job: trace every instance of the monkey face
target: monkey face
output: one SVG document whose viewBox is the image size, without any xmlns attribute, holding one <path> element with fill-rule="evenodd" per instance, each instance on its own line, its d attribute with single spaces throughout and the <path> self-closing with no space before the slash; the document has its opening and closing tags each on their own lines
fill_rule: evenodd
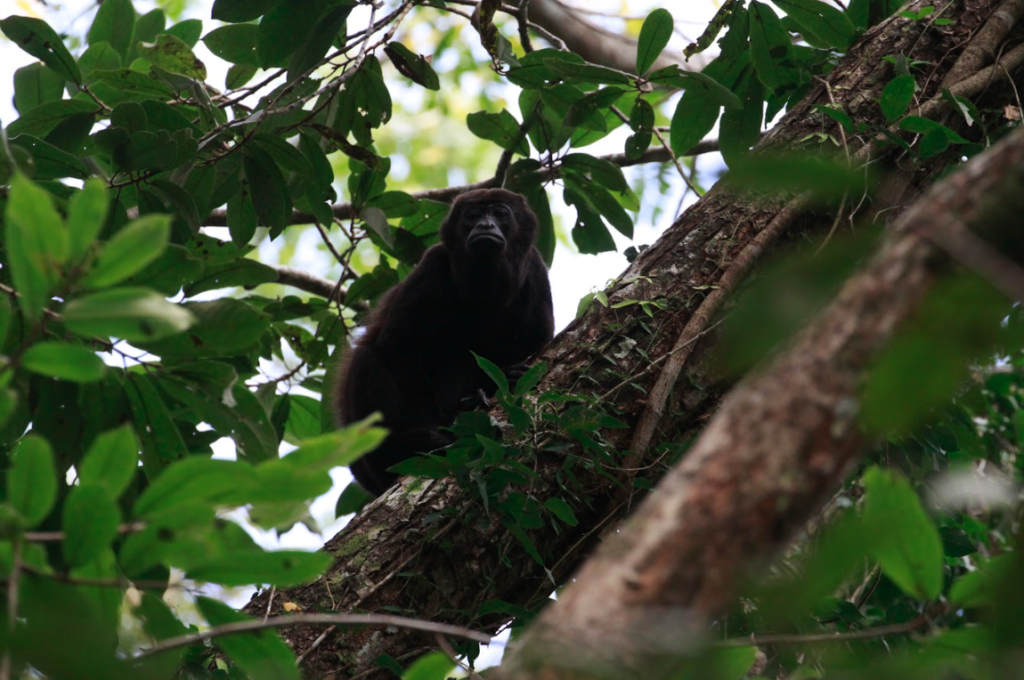
<svg viewBox="0 0 1024 680">
<path fill-rule="evenodd" d="M 507 235 L 513 223 L 513 214 L 510 208 L 503 203 L 478 203 L 466 207 L 462 214 L 462 231 L 465 235 L 465 242 L 470 252 L 475 255 L 492 256 L 499 255 L 505 248 L 507 244 Z"/>
</svg>

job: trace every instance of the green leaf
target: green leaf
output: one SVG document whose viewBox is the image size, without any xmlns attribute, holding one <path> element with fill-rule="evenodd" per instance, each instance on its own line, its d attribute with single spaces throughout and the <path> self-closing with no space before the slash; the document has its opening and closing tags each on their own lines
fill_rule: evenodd
<svg viewBox="0 0 1024 680">
<path fill-rule="evenodd" d="M 76 262 L 88 253 L 105 222 L 108 209 L 108 196 L 105 183 L 100 178 L 91 178 L 85 182 L 81 190 L 74 193 L 68 202 L 67 217 L 67 224 L 69 248 L 69 261 Z"/>
<path fill-rule="evenodd" d="M 435 651 L 420 657 L 405 670 L 401 675 L 402 680 L 441 680 L 451 675 L 455 665 L 445 653 Z"/>
<path fill-rule="evenodd" d="M 255 50 L 256 43 L 257 25 L 251 24 L 234 24 L 219 27 L 208 33 L 202 39 L 208 49 L 215 55 L 233 64 L 239 64 L 257 67 L 259 63 Z"/>
<path fill-rule="evenodd" d="M 324 3 L 319 0 L 289 0 L 265 14 L 258 26 L 255 45 L 258 65 L 265 69 L 286 66 L 288 59 L 305 40 L 314 29 L 317 22 L 310 20 L 318 14 Z"/>
<path fill-rule="evenodd" d="M 127 63 L 130 50 L 134 43 L 134 39 L 136 16 L 131 0 L 104 0 L 100 5 L 96 16 L 88 32 L 88 40 L 90 45 L 102 42 L 106 43 L 113 47 L 121 57 L 122 63 Z"/>
<path fill-rule="evenodd" d="M 335 518 L 340 518 L 347 515 L 359 512 L 366 505 L 374 499 L 374 496 L 368 492 L 356 482 L 352 482 L 346 486 L 340 495 L 336 503 L 335 512 Z"/>
<path fill-rule="evenodd" d="M 204 63 L 196 57 L 192 50 L 186 42 L 179 38 L 168 34 L 162 34 L 157 37 L 154 43 L 140 43 L 139 48 L 140 55 L 152 64 L 166 70 L 171 73 L 179 74 L 202 81 L 206 79 L 207 73 Z"/>
<path fill-rule="evenodd" d="M 57 99 L 59 100 L 42 103 L 23 115 L 8 126 L 6 134 L 10 137 L 15 137 L 22 134 L 26 134 L 41 137 L 45 136 L 67 118 L 79 113 L 91 113 L 97 111 L 97 106 L 91 101 L 75 99 Z"/>
<path fill-rule="evenodd" d="M 620 85 L 632 87 L 635 80 L 627 74 L 608 68 L 587 63 L 577 63 L 553 58 L 545 60 L 545 65 L 555 73 L 561 76 L 564 81 L 571 84 L 579 84 L 586 83 Z"/>
<path fill-rule="evenodd" d="M 148 479 L 153 480 L 168 466 L 175 461 L 184 459 L 189 453 L 180 432 L 163 400 L 147 376 L 129 373 L 124 386 L 136 432 L 140 435 L 143 469 Z"/>
<path fill-rule="evenodd" d="M 68 249 L 66 232 L 59 215 L 53 206 L 50 194 L 18 173 L 13 179 L 7 202 L 5 214 L 5 247 L 10 275 L 15 287 L 19 293 L 19 302 L 26 317 L 31 321 L 38 319 L 49 299 L 49 294 L 59 279 L 59 265 L 65 261 Z"/>
<path fill-rule="evenodd" d="M 568 526 L 577 526 L 579 523 L 571 506 L 563 499 L 559 497 L 550 497 L 545 502 L 545 508 Z"/>
<path fill-rule="evenodd" d="M 970 141 L 961 136 L 953 130 L 938 122 L 930 119 L 919 116 L 906 116 L 901 120 L 899 125 L 900 129 L 917 134 L 925 135 L 934 131 L 939 131 L 946 139 L 949 143 L 966 144 Z"/>
<path fill-rule="evenodd" d="M 734 167 L 747 157 L 749 149 L 759 140 L 764 112 L 764 87 L 761 80 L 749 69 L 735 89 L 744 101 L 742 110 L 724 110 L 720 124 L 720 146 L 723 157 L 730 167 Z"/>
<path fill-rule="evenodd" d="M 854 25 L 843 12 L 819 0 L 778 0 L 775 4 L 784 11 L 799 25 L 832 47 L 844 49 L 849 46 L 856 32 Z"/>
<path fill-rule="evenodd" d="M 190 360 L 200 358 L 237 355 L 259 345 L 262 335 L 269 327 L 269 320 L 267 316 L 247 302 L 230 298 L 223 298 L 207 302 L 191 302 L 183 304 L 183 310 L 187 310 L 195 321 L 187 335 L 181 335 L 144 344 L 146 348 L 161 356 Z"/>
<path fill-rule="evenodd" d="M 287 81 L 292 82 L 303 76 L 317 65 L 323 59 L 333 42 L 345 25 L 347 19 L 352 10 L 354 3 L 347 2 L 344 6 L 336 7 L 328 11 L 315 25 L 313 31 L 294 53 L 288 65 Z M 386 95 L 386 88 L 379 78 L 379 88 L 383 87 Z M 353 80 L 359 79 L 358 74 Z M 370 57 L 367 62 L 374 58 Z"/>
<path fill-rule="evenodd" d="M 247 147 L 243 154 L 243 161 L 246 179 L 249 185 L 251 201 L 261 223 L 278 232 L 286 227 L 291 214 L 291 202 L 284 177 L 274 160 L 266 153 L 253 147 Z"/>
<path fill-rule="evenodd" d="M 231 23 L 238 23 L 247 22 L 258 18 L 281 4 L 284 0 L 214 0 L 211 16 L 212 19 Z"/>
<path fill-rule="evenodd" d="M 537 385 L 547 372 L 548 367 L 546 363 L 542 361 L 530 367 L 516 382 L 515 389 L 516 396 L 521 396 L 527 393 Z"/>
<path fill-rule="evenodd" d="M 187 578 L 230 586 L 239 586 L 256 583 L 272 584 L 281 587 L 297 585 L 310 581 L 321 575 L 331 564 L 334 558 L 328 553 L 322 552 L 283 551 L 254 553 L 247 551 L 239 554 L 225 554 L 195 563 L 187 571 Z"/>
<path fill-rule="evenodd" d="M 277 631 L 268 629 L 245 634 L 222 636 L 215 639 L 214 643 L 239 667 L 246 677 L 255 680 L 300 680 L 301 676 L 294 654 L 289 646 L 284 643 Z M 223 625 L 251 619 L 223 603 L 206 597 L 198 597 L 195 602 L 200 612 L 211 626 Z"/>
<path fill-rule="evenodd" d="M 11 140 L 11 144 L 27 151 L 32 158 L 34 165 L 34 171 L 33 176 L 37 181 L 69 177 L 79 179 L 85 179 L 91 176 L 89 169 L 79 158 L 46 141 L 30 135 L 22 135 Z"/>
<path fill-rule="evenodd" d="M 94 352 L 84 347 L 61 342 L 48 341 L 35 343 L 23 354 L 21 362 L 26 369 L 38 374 L 75 382 L 95 382 L 103 379 L 107 367 Z"/>
<path fill-rule="evenodd" d="M 768 5 L 754 0 L 750 6 L 750 56 L 759 79 L 769 93 L 796 83 L 796 72 L 780 63 L 787 54 L 791 41 L 788 33 L 783 27 L 777 15 Z"/>
<path fill-rule="evenodd" d="M 120 282 L 141 270 L 161 254 L 169 241 L 171 222 L 169 216 L 151 214 L 139 218 L 126 225 L 107 242 L 97 256 L 96 262 L 83 281 L 84 285 L 95 288 L 103 288 Z"/>
<path fill-rule="evenodd" d="M 24 521 L 26 528 L 31 528 L 37 525 L 48 515 L 54 504 L 57 492 L 57 474 L 50 444 L 40 436 L 31 434 L 24 437 L 19 443 L 14 453 L 12 466 L 7 477 L 7 501 Z"/>
<path fill-rule="evenodd" d="M 905 113 L 913 100 L 916 87 L 915 78 L 911 75 L 902 75 L 896 77 L 887 84 L 880 97 L 880 105 L 885 118 L 890 122 L 895 120 Z"/>
<path fill-rule="evenodd" d="M 125 424 L 119 427 L 103 432 L 95 439 L 78 468 L 80 482 L 84 485 L 93 485 L 105 488 L 110 498 L 117 499 L 128 486 L 138 466 L 139 445 L 131 425 Z"/>
<path fill-rule="evenodd" d="M 121 338 L 133 342 L 157 340 L 187 330 L 194 321 L 193 315 L 183 307 L 169 302 L 157 293 L 146 289 L 130 288 L 116 288 L 77 299 L 65 306 L 63 314 L 66 327 L 74 333 L 88 337 L 96 336 Z"/>
<path fill-rule="evenodd" d="M 941 539 L 934 525 L 922 507 L 916 494 L 908 481 L 897 472 L 875 468 L 868 469 L 864 476 L 865 497 L 863 518 L 867 535 L 873 536 L 869 548 L 885 574 L 908 595 L 925 600 L 935 599 L 941 593 L 943 582 L 943 551 Z"/>
<path fill-rule="evenodd" d="M 14 104 L 19 113 L 24 116 L 42 104 L 63 99 L 66 79 L 42 63 L 36 62 L 18 69 L 14 72 Z M 8 127 L 8 136 L 13 136 Z"/>
<path fill-rule="evenodd" d="M 167 34 L 184 42 L 190 49 L 195 47 L 199 40 L 202 34 L 202 21 L 198 19 L 186 19 L 175 24 L 166 30 Z"/>
<path fill-rule="evenodd" d="M 639 35 L 636 60 L 636 72 L 642 76 L 655 62 L 667 45 L 674 29 L 674 23 L 672 15 L 668 10 L 660 8 L 650 13 L 643 24 Z"/>
<path fill-rule="evenodd" d="M 474 353 L 473 354 L 477 364 L 497 386 L 500 393 L 509 393 L 509 386 L 507 378 L 501 368 L 487 359 Z"/>
<path fill-rule="evenodd" d="M 223 505 L 229 501 L 244 502 L 248 489 L 255 485 L 257 477 L 253 467 L 246 462 L 193 457 L 175 462 L 150 484 L 137 500 L 133 509 L 133 516 L 144 519 L 159 517 L 166 514 L 173 514 L 178 507 L 191 504 Z"/>
<path fill-rule="evenodd" d="M 394 41 L 385 46 L 385 52 L 388 56 L 398 71 L 416 83 L 430 90 L 436 91 L 440 89 L 439 80 L 429 61 L 422 56 L 415 54 L 400 42 Z"/>
<path fill-rule="evenodd" d="M 960 607 L 979 607 L 992 605 L 1000 595 L 1000 588 L 1008 577 L 1012 574 L 1013 558 L 1012 554 L 1000 554 L 985 562 L 976 570 L 965 574 L 957 579 L 953 584 L 949 593 L 950 604 Z"/>
<path fill-rule="evenodd" d="M 112 46 L 105 42 L 99 42 L 89 46 L 81 56 L 78 63 L 83 75 L 87 80 L 94 71 L 116 71 L 122 67 L 122 60 L 120 56 Z"/>
<path fill-rule="evenodd" d="M 120 512 L 115 502 L 104 488 L 97 485 L 83 484 L 73 488 L 64 504 L 62 526 L 65 536 L 62 548 L 65 561 L 72 567 L 84 565 L 96 557 L 111 544 L 116 535 L 121 519 Z"/>
<path fill-rule="evenodd" d="M 9 330 L 12 314 L 12 304 L 9 296 L 5 294 L 0 296 L 0 350 L 4 347 L 7 338 L 8 328 Z M 0 427 L 2 427 L 2 419 L 0 419 Z"/>
<path fill-rule="evenodd" d="M 472 133 L 480 138 L 494 142 L 504 149 L 512 150 L 522 156 L 529 156 L 529 147 L 526 136 L 520 130 L 520 125 L 508 110 L 503 109 L 500 113 L 493 114 L 483 111 L 472 113 L 467 116 L 467 126 Z"/>
<path fill-rule="evenodd" d="M 58 34 L 45 22 L 39 19 L 19 16 L 12 16 L 0 21 L 0 30 L 14 43 L 26 52 L 42 61 L 61 76 L 76 83 L 81 83 L 81 75 L 78 66 Z"/>
<path fill-rule="evenodd" d="M 206 291 L 238 286 L 253 288 L 259 284 L 275 282 L 278 277 L 276 270 L 252 259 L 242 258 L 226 264 L 208 266 L 204 268 L 202 275 L 193 278 L 192 282 L 186 285 L 183 292 L 186 297 L 192 297 Z"/>
</svg>

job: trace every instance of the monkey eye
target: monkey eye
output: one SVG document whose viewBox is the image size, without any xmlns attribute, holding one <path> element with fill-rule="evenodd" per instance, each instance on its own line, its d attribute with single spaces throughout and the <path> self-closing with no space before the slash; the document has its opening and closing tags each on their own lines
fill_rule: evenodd
<svg viewBox="0 0 1024 680">
<path fill-rule="evenodd" d="M 479 219 L 482 215 L 482 211 L 476 208 L 474 208 L 469 210 L 465 212 L 465 217 L 469 219 Z"/>
<path fill-rule="evenodd" d="M 493 213 L 497 218 L 502 219 L 507 219 L 510 215 L 510 211 L 506 208 L 502 206 L 497 206 L 499 207 L 494 208 Z"/>
</svg>

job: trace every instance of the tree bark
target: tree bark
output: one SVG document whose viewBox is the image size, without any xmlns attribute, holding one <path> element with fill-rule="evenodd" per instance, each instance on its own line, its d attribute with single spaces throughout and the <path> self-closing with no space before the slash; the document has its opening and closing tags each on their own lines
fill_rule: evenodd
<svg viewBox="0 0 1024 680">
<path fill-rule="evenodd" d="M 553 431 L 551 441 L 568 445 L 557 453 L 538 451 L 530 496 L 542 501 L 558 495 L 573 503 L 579 525 L 530 531 L 545 566 L 539 565 L 505 527 L 483 509 L 472 493 L 447 480 L 404 479 L 402 485 L 370 505 L 324 547 L 337 557 L 327 574 L 313 584 L 256 596 L 245 609 L 255 616 L 280 613 L 285 602 L 297 604 L 302 610 L 397 611 L 420 618 L 456 623 L 494 632 L 522 608 L 533 609 L 545 603 L 555 583 L 564 583 L 605 532 L 626 514 L 643 493 L 632 486 L 633 474 L 592 461 L 575 440 Z M 600 396 L 628 428 L 601 432 L 611 447 L 625 451 L 660 367 L 650 363 L 667 354 L 709 290 L 713 290 L 744 250 L 787 205 L 785 197 L 751 199 L 720 182 L 636 260 L 607 292 L 611 303 L 633 300 L 661 301 L 667 308 L 649 319 L 637 304 L 614 309 L 597 305 L 560 334 L 543 356 L 550 368 L 541 389 Z M 821 82 L 766 135 L 757 149 L 813 150 L 818 133 L 840 136 L 832 120 L 812 108 L 836 100 L 852 117 L 885 127 L 876 100 L 894 72 L 884 56 L 898 54 L 928 64 L 919 101 L 939 95 L 939 85 L 971 36 L 992 15 L 998 3 L 993 0 L 974 0 L 948 8 L 953 25 L 942 27 L 895 17 L 868 31 L 830 75 L 827 86 Z M 375 677 L 374 660 L 384 653 L 406 663 L 436 644 L 421 634 L 374 630 L 336 631 L 296 627 L 283 633 L 312 676 Z M 716 336 L 712 330 L 695 341 L 682 378 L 675 382 L 654 442 L 675 445 L 692 437 L 707 421 L 730 384 L 713 368 Z M 895 169 L 890 182 L 892 204 L 903 205 L 929 182 L 929 168 Z M 702 615 L 721 605 L 729 589 L 715 584 L 715 573 L 702 572 L 710 590 L 692 600 Z M 789 228 L 789 236 L 826 233 L 833 220 L 805 213 Z M 817 471 L 814 482 L 823 486 L 839 478 L 841 465 Z M 719 535 L 762 531 L 766 527 L 718 525 Z M 567 494 L 558 481 L 561 469 L 569 464 L 576 481 Z M 483 602 L 495 602 L 488 615 L 474 616 Z M 746 546 L 739 540 L 728 549 L 733 557 Z M 865 142 L 859 138 L 849 139 L 852 154 Z M 745 472 L 723 467 L 721 473 L 741 477 Z M 804 517 L 811 507 L 794 508 L 794 517 Z M 771 472 L 781 477 L 786 470 L 773 466 Z"/>
<path fill-rule="evenodd" d="M 898 222 L 880 252 L 844 287 L 837 299 L 766 368 L 733 389 L 687 456 L 584 566 L 554 604 L 545 609 L 494 676 L 502 680 L 531 679 L 555 680 L 586 677 L 652 679 L 674 677 L 715 616 L 726 613 L 742 575 L 774 555 L 828 498 L 867 449 L 858 422 L 860 388 L 877 353 L 907 321 L 952 259 L 936 243 L 957 243 L 969 226 L 979 231 L 995 231 L 1004 243 L 1020 226 L 1003 216 L 1024 213 L 1024 129 L 1019 129 L 925 194 Z"/>
</svg>

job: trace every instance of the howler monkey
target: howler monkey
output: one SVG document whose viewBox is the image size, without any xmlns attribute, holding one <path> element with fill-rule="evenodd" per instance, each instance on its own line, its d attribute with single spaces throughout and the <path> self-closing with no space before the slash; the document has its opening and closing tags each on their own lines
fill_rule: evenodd
<svg viewBox="0 0 1024 680">
<path fill-rule="evenodd" d="M 451 435 L 438 429 L 452 423 L 462 403 L 494 385 L 478 367 L 471 352 L 482 355 L 512 375 L 522 370 L 520 364 L 539 351 L 553 336 L 553 310 L 547 268 L 533 243 L 538 221 L 521 196 L 502 189 L 482 189 L 464 193 L 454 203 L 440 230 L 440 243 L 429 248 L 411 274 L 385 296 L 369 316 L 365 332 L 357 338 L 342 371 L 336 394 L 340 423 L 349 424 L 379 410 L 390 433 L 379 448 L 358 460 L 350 467 L 355 478 L 368 492 L 379 496 L 398 478 L 386 469 L 418 452 L 430 451 L 452 443 Z"/>
</svg>

